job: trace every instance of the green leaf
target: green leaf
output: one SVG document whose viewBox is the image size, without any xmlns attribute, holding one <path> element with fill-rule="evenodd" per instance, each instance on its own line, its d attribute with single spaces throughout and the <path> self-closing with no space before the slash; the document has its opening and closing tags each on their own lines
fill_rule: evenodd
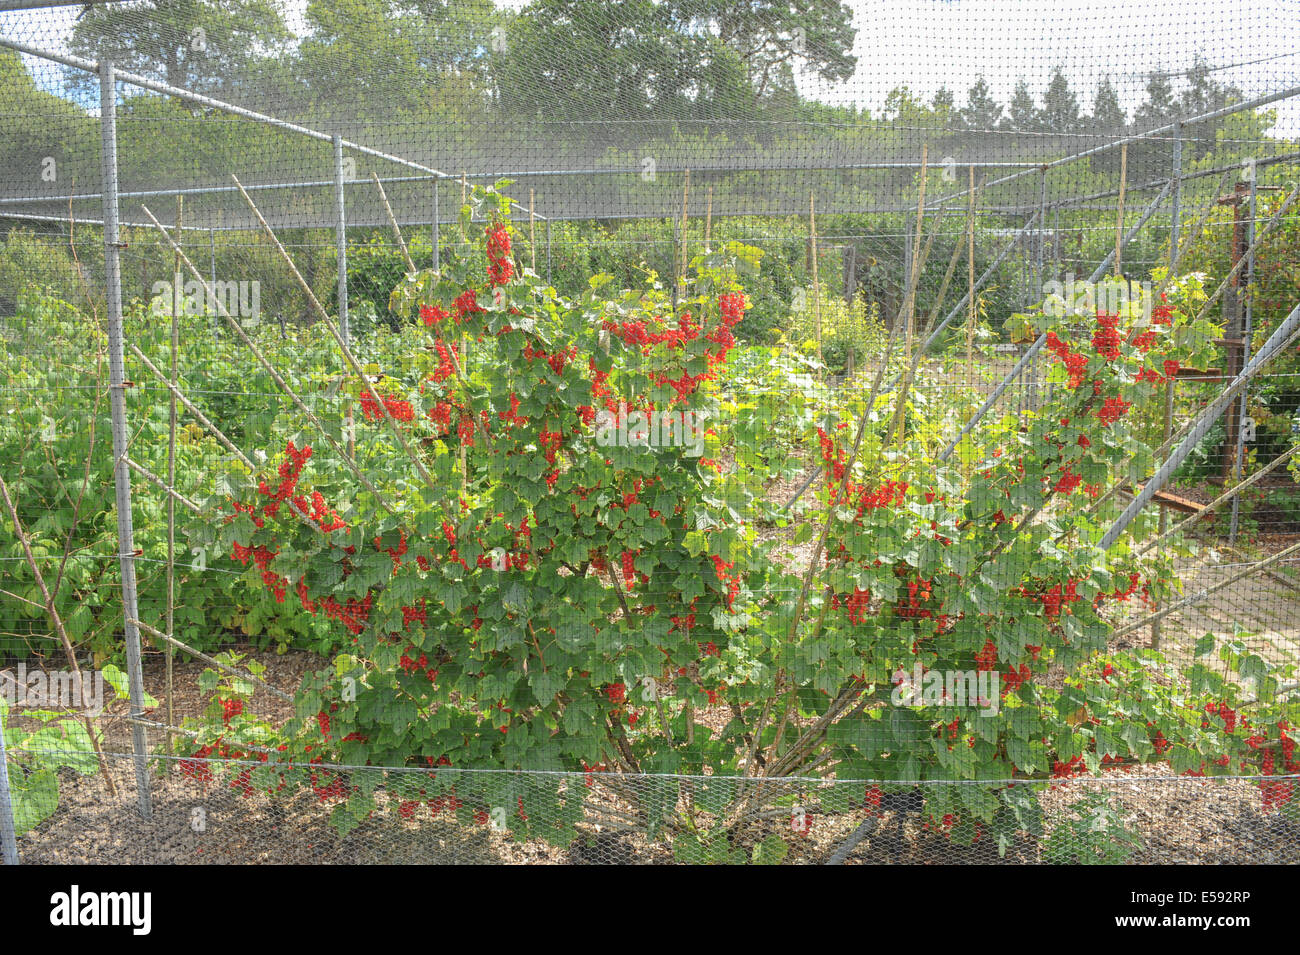
<svg viewBox="0 0 1300 955">
<path fill-rule="evenodd" d="M 106 664 L 102 671 L 105 679 L 113 688 L 118 699 L 123 700 L 130 700 L 129 680 L 126 674 L 113 664 Z M 142 689 L 142 705 L 146 708 L 154 708 L 159 705 L 158 701 Z M 212 692 L 205 689 L 204 692 Z"/>
<path fill-rule="evenodd" d="M 752 857 L 753 865 L 779 865 L 784 860 L 788 853 L 788 848 L 784 840 L 776 834 L 771 834 L 754 846 Z"/>
<path fill-rule="evenodd" d="M 39 769 L 30 773 L 11 767 L 10 783 L 16 834 L 20 836 L 31 830 L 53 814 L 58 806 L 58 780 L 55 770 L 48 768 Z"/>
<path fill-rule="evenodd" d="M 339 804 L 332 812 L 330 816 L 330 822 L 341 838 L 345 838 L 364 821 L 375 807 L 374 799 L 370 794 L 362 793 L 353 793 L 346 802 Z"/>
</svg>

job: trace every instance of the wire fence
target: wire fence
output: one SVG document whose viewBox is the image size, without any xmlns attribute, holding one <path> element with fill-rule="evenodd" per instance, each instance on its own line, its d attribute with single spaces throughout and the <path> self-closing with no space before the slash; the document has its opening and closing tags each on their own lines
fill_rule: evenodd
<svg viewBox="0 0 1300 955">
<path fill-rule="evenodd" d="M 271 768 L 257 761 L 166 760 L 151 785 L 152 817 L 143 821 L 135 810 L 128 756 L 110 758 L 119 793 L 105 793 L 100 776 L 79 777 L 75 785 L 62 787 L 55 821 L 19 839 L 22 858 L 34 864 L 672 864 L 1287 864 L 1294 860 L 1300 825 L 1270 808 L 1297 785 L 1297 777 L 1192 779 L 1146 776 L 1033 783 L 899 783 L 816 779 L 759 780 L 709 777 L 434 770 L 288 765 Z M 989 799 L 1007 808 L 991 823 L 970 822 L 970 810 Z M 283 778 L 306 773 L 312 787 L 291 798 L 277 798 Z M 352 817 L 339 793 L 366 792 L 365 812 Z"/>
<path fill-rule="evenodd" d="M 1296 104 L 1300 95 L 1291 53 L 1256 50 L 1260 32 L 1285 47 L 1298 23 L 1293 3 L 1251 5 L 1191 38 L 1206 44 L 1148 41 L 1160 62 L 1139 76 L 1115 59 L 1071 54 L 1043 86 L 1006 89 L 1004 108 L 981 76 L 963 108 L 943 88 L 918 99 L 925 56 L 895 73 L 866 76 L 852 34 L 871 34 L 874 10 L 900 47 L 932 51 L 991 36 L 994 15 L 933 25 L 866 3 L 861 11 L 815 4 L 806 22 L 535 2 L 518 11 L 456 3 L 435 20 L 393 4 L 412 49 L 400 56 L 348 43 L 348 11 L 311 4 L 302 42 L 287 43 L 294 12 L 256 3 L 244 21 L 217 9 L 139 2 L 92 6 L 79 16 L 0 13 L 0 120 L 16 132 L 0 154 L 0 337 L 4 337 L 4 532 L 0 532 L 0 841 L 28 862 L 1289 862 L 1296 855 L 1296 772 L 1287 708 L 1300 664 L 1300 371 L 1295 356 Z M 533 381 L 513 380 L 479 415 L 428 391 L 431 380 L 493 389 L 500 367 L 522 359 L 464 333 L 449 356 L 435 321 L 414 358 L 408 337 L 416 317 L 399 293 L 410 275 L 423 312 L 483 251 L 467 238 L 511 206 L 511 315 L 554 316 L 572 307 L 595 337 L 572 354 L 529 340 L 556 373 L 579 364 L 592 406 L 568 400 L 565 413 L 596 413 L 610 342 L 652 344 L 692 336 L 686 302 L 720 256 L 752 257 L 744 312 L 699 360 L 706 381 L 738 340 L 717 388 L 706 463 L 734 483 L 702 486 L 697 534 L 720 532 L 731 550 L 598 546 L 537 552 L 529 535 L 553 509 L 540 482 L 626 479 L 622 511 L 641 507 L 667 527 L 677 503 L 649 497 L 664 474 L 597 456 L 537 468 L 538 499 L 521 510 L 510 494 L 524 453 L 553 463 L 567 437 L 548 423 L 532 443 L 501 454 Z M 970 580 L 933 605 L 921 569 L 974 523 L 970 510 L 944 514 L 1001 452 L 1046 435 L 1059 448 L 1069 420 L 1048 420 L 1075 387 L 1069 346 L 1101 349 L 1097 319 L 1168 292 L 1215 334 L 1191 364 L 1139 369 L 1151 399 L 1123 423 L 1142 451 L 1127 468 L 1048 476 L 978 565 L 1003 566 L 989 590 L 1028 596 L 1041 583 L 1041 624 L 999 616 L 988 630 L 1002 689 L 973 690 L 993 712 L 1029 679 L 1053 694 L 1040 735 L 954 712 L 947 696 L 927 715 L 889 701 L 893 674 L 932 636 L 957 641 L 977 674 L 993 672 L 962 627 L 989 614 Z M 344 583 L 363 564 L 361 537 L 292 555 L 224 532 L 243 490 L 287 482 L 293 517 L 317 529 L 371 530 L 380 563 L 461 565 L 432 602 L 385 600 L 398 585 Z M 1225 708 L 1190 731 L 1223 732 L 1234 755 L 1169 743 L 1154 718 L 1126 697 L 1076 695 L 1073 653 L 1138 654 L 1127 672 L 1189 687 Z M 830 534 L 863 436 L 930 549 L 874 531 L 869 545 Z M 1095 548 L 1099 583 L 1087 623 L 1066 622 L 1042 569 L 1074 548 Z M 452 489 L 464 511 L 503 521 L 489 547 L 450 511 L 407 533 L 404 517 Z M 426 719 L 457 765 L 380 745 L 385 729 Z M 339 681 L 380 696 L 373 722 L 330 734 Z M 1042 329 L 1047 308 L 1123 286 L 1112 310 L 1089 299 L 1062 328 L 1068 343 Z M 309 441 L 317 500 L 292 498 Z M 900 582 L 866 584 L 871 557 L 898 562 Z M 437 705 L 404 682 L 465 681 Z M 598 650 L 589 661 L 567 615 L 582 607 Z M 598 726 L 597 749 L 564 748 L 546 741 Z M 817 672 L 862 658 L 850 685 L 822 684 Z M 634 338 L 638 302 L 652 302 L 657 340 Z M 745 582 L 733 563 L 762 549 L 766 570 Z M 1010 769 L 1000 782 L 976 782 L 974 759 Z M 1144 37 L 1175 17 L 1178 5 L 1155 4 Z M 306 588 L 311 573 L 342 577 L 325 597 Z M 595 680 L 598 707 L 576 690 L 577 675 Z M 835 444 L 852 450 L 847 477 L 836 473 Z M 673 659 L 667 642 L 687 643 L 695 660 Z M 368 684 L 385 672 L 396 697 Z"/>
</svg>

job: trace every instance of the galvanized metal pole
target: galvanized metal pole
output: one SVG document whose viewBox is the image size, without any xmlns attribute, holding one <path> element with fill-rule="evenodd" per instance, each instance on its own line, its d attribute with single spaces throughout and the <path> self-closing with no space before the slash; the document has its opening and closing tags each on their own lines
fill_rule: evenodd
<svg viewBox="0 0 1300 955">
<path fill-rule="evenodd" d="M 548 285 L 552 282 L 551 269 L 552 258 L 551 233 L 551 221 L 548 217 L 545 221 L 546 262 L 547 276 Z"/>
<path fill-rule="evenodd" d="M 350 343 L 350 335 L 348 315 L 346 231 L 346 219 L 343 152 L 342 138 L 336 133 L 333 137 L 336 226 L 335 224 L 338 277 L 337 282 L 338 322 L 341 336 L 345 344 Z"/>
<path fill-rule="evenodd" d="M 1181 201 L 1182 153 L 1182 127 L 1180 123 L 1176 126 L 1173 147 L 1171 207 L 1170 252 L 1169 268 L 1172 272 L 1179 257 Z M 1172 435 L 1173 425 L 1175 390 L 1175 379 L 1172 375 L 1165 383 L 1163 435 L 1162 443 L 1167 443 Z M 1159 650 L 1161 637 L 1161 620 L 1152 622 L 1150 647 Z M 1160 508 L 1158 534 L 1164 535 L 1168 527 L 1169 516 L 1167 508 Z M 1172 282 L 1172 274 L 1168 278 Z"/>
<path fill-rule="evenodd" d="M 1173 155 L 1171 205 L 1171 225 L 1170 268 L 1172 269 L 1177 260 L 1177 252 L 1180 241 L 1181 229 L 1180 215 L 1181 209 L 1182 167 L 1183 143 L 1181 122 L 1175 126 L 1175 137 L 1173 145 Z"/>
<path fill-rule="evenodd" d="M 1044 168 L 1040 178 L 1039 202 L 1038 207 L 1038 224 L 1036 230 L 1036 274 L 1038 285 L 1038 293 L 1042 293 L 1046 235 L 1045 231 L 1046 217 L 1046 184 L 1047 172 Z"/>
<path fill-rule="evenodd" d="M 1241 284 L 1245 291 L 1242 337 L 1243 361 L 1249 362 L 1251 355 L 1251 347 L 1253 331 L 1253 287 L 1256 253 L 1254 247 L 1256 238 L 1257 194 L 1257 172 L 1249 181 L 1249 220 L 1247 226 L 1247 260 Z M 1241 482 L 1244 465 L 1245 422 L 1248 410 L 1248 387 L 1242 390 L 1238 415 L 1237 439 L 1235 451 L 1234 471 L 1235 483 Z M 1233 497 L 1229 536 L 1229 545 L 1235 545 L 1239 527 L 1240 494 Z"/>
<path fill-rule="evenodd" d="M 1133 519 L 1168 482 L 1172 475 L 1232 402 L 1237 399 L 1246 386 L 1276 355 L 1300 329 L 1300 305 L 1297 305 L 1273 333 L 1257 355 L 1249 361 L 1228 387 L 1201 412 L 1192 428 L 1180 444 L 1168 457 L 1099 542 L 1102 549 L 1109 548 Z"/>
<path fill-rule="evenodd" d="M 107 325 L 110 368 L 110 402 L 119 552 L 134 759 L 139 813 L 148 820 L 151 814 L 145 730 L 140 721 L 144 715 L 140 636 L 135 620 L 139 619 L 136 581 L 130 470 L 127 463 L 128 443 L 125 402 L 124 334 L 123 329 L 117 189 L 118 185 L 114 70 L 111 61 L 103 60 L 100 65 L 101 135 L 101 170 L 103 193 Z"/>
<path fill-rule="evenodd" d="M 0 847 L 5 865 L 18 865 L 20 861 L 16 841 L 16 827 L 14 818 L 4 739 L 3 710 L 0 710 Z"/>
</svg>

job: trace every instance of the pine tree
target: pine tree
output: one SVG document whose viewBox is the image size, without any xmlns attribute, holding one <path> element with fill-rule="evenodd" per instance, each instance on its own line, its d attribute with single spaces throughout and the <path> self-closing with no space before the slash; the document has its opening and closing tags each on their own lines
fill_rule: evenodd
<svg viewBox="0 0 1300 955">
<path fill-rule="evenodd" d="M 1040 128 L 1040 118 L 1037 106 L 1027 84 L 1023 79 L 1017 82 L 1014 94 L 1008 106 L 1008 114 L 1003 124 L 1005 128 L 1021 131 L 1033 131 Z"/>
<path fill-rule="evenodd" d="M 967 104 L 961 111 L 961 117 L 965 128 L 973 130 L 989 130 L 997 128 L 1003 112 L 1003 107 L 992 98 L 986 80 L 981 76 L 969 90 L 967 96 Z"/>
<path fill-rule="evenodd" d="M 1077 99 L 1059 65 L 1054 71 L 1044 96 L 1044 104 L 1041 116 L 1044 127 L 1051 132 L 1062 133 L 1074 132 L 1080 128 L 1080 112 Z"/>
<path fill-rule="evenodd" d="M 1091 124 L 1095 129 L 1115 133 L 1121 132 L 1127 124 L 1127 116 L 1120 104 L 1117 93 L 1109 77 L 1105 76 L 1101 81 L 1095 94 Z"/>
<path fill-rule="evenodd" d="M 1170 82 L 1167 75 L 1161 72 L 1154 72 L 1149 75 L 1146 87 L 1147 100 L 1139 106 L 1135 114 L 1134 123 L 1139 130 L 1146 130 L 1163 125 L 1173 120 L 1177 111 Z"/>
</svg>

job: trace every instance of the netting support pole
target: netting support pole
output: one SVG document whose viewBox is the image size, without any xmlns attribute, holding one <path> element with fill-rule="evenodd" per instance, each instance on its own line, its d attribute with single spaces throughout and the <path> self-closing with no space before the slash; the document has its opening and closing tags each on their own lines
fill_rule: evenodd
<svg viewBox="0 0 1300 955">
<path fill-rule="evenodd" d="M 1169 270 L 1171 274 L 1166 277 L 1167 283 L 1173 280 L 1172 272 L 1178 262 L 1181 233 L 1181 185 L 1183 144 L 1182 139 L 1182 124 L 1177 124 L 1174 133 L 1172 169 L 1170 248 Z M 1163 443 L 1167 443 L 1172 435 L 1176 384 L 1174 376 L 1170 376 L 1165 385 L 1164 404 Z M 1159 649 L 1161 638 L 1161 620 L 1152 623 L 1150 643 L 1151 649 Z M 1168 529 L 1169 514 L 1167 508 L 1160 508 L 1158 534 L 1162 537 Z"/>
<path fill-rule="evenodd" d="M 1031 300 L 1031 307 L 1033 301 L 1039 301 L 1045 294 L 1045 280 L 1044 271 L 1045 267 L 1046 217 L 1046 189 L 1047 171 L 1045 167 L 1040 174 L 1038 214 L 1036 230 L 1035 266 L 1036 288 Z M 1028 395 L 1027 402 L 1030 411 L 1036 412 L 1039 404 L 1038 400 L 1040 363 L 1036 357 L 1029 369 Z"/>
<path fill-rule="evenodd" d="M 215 236 L 215 229 L 210 226 L 209 231 L 210 277 L 211 286 L 215 288 L 216 278 L 216 259 Z M 214 341 L 220 341 L 220 326 L 215 315 L 213 318 L 213 331 Z"/>
<path fill-rule="evenodd" d="M 548 284 L 552 283 L 551 268 L 552 257 L 551 248 L 551 221 L 548 217 L 545 221 L 546 264 L 547 277 Z"/>
<path fill-rule="evenodd" d="M 912 228 L 912 221 L 905 216 L 903 245 L 901 250 L 904 297 L 906 294 L 906 290 L 911 287 L 911 275 L 912 259 L 911 250 L 913 245 Z"/>
<path fill-rule="evenodd" d="M 440 268 L 440 187 L 441 177 L 433 177 L 433 208 L 431 232 L 432 258 L 432 267 L 437 272 Z"/>
<path fill-rule="evenodd" d="M 130 469 L 127 463 L 129 433 L 126 423 L 124 341 L 121 285 L 117 163 L 115 73 L 110 60 L 100 62 L 101 138 L 101 176 L 103 184 L 103 230 L 105 246 L 106 311 L 110 368 L 110 394 L 116 513 L 131 717 L 136 720 L 144 716 L 140 632 L 134 621 L 138 619 Z M 132 738 L 139 813 L 146 820 L 151 815 L 145 727 L 133 723 Z"/>
<path fill-rule="evenodd" d="M 1249 180 L 1248 221 L 1246 227 L 1247 260 L 1240 286 L 1244 291 L 1244 296 L 1239 289 L 1238 300 L 1244 297 L 1242 323 L 1242 362 L 1250 362 L 1253 330 L 1253 310 L 1252 306 L 1255 259 L 1257 200 L 1257 172 Z M 1234 462 L 1234 478 L 1238 484 L 1242 479 L 1244 465 L 1245 423 L 1248 411 L 1248 387 L 1242 390 L 1237 418 L 1237 429 Z M 1229 536 L 1229 545 L 1235 545 L 1239 527 L 1239 514 L 1241 495 L 1233 497 Z"/>
<path fill-rule="evenodd" d="M 335 201 L 336 223 L 335 227 L 338 277 L 337 282 L 338 322 L 341 336 L 345 344 L 350 343 L 350 330 L 348 313 L 345 188 L 343 146 L 342 138 L 336 133 L 333 137 Z"/>
<path fill-rule="evenodd" d="M 3 710 L 0 710 L 0 851 L 5 865 L 19 865 L 19 858 L 16 839 L 16 833 L 4 740 Z"/>
</svg>

